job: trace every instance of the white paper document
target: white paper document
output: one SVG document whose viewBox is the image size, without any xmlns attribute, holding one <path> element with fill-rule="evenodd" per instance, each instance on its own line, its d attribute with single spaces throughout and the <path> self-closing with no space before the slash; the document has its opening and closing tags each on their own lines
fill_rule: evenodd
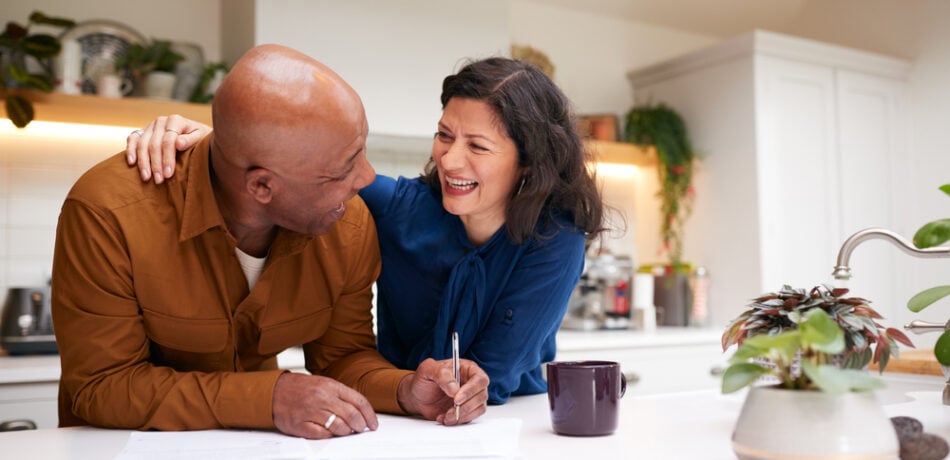
<svg viewBox="0 0 950 460">
<path fill-rule="evenodd" d="M 378 431 L 331 439 L 314 456 L 318 459 L 438 459 L 461 458 L 509 459 L 517 456 L 522 421 L 514 418 L 478 419 L 466 425 L 451 427 L 439 425 L 434 422 L 404 417 L 380 415 Z"/>
<path fill-rule="evenodd" d="M 204 431 L 170 432 L 132 432 L 125 447 L 115 460 L 206 460 L 299 459 L 308 459 L 312 457 L 312 452 L 308 444 L 304 439 L 287 436 L 279 433 L 262 431 L 209 430 Z"/>
</svg>

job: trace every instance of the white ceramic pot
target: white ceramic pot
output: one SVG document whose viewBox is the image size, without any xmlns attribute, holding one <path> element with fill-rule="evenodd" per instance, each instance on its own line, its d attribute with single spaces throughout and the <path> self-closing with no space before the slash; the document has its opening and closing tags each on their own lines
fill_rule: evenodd
<svg viewBox="0 0 950 460">
<path fill-rule="evenodd" d="M 749 390 L 733 434 L 732 443 L 734 451 L 740 460 L 810 460 L 814 459 L 881 460 L 893 460 L 898 458 L 899 446 L 897 435 L 889 418 L 879 404 L 874 392 L 852 392 L 836 395 L 815 391 L 788 390 L 769 386 L 758 386 Z"/>
<path fill-rule="evenodd" d="M 154 71 L 149 73 L 145 81 L 145 95 L 149 98 L 169 100 L 172 97 L 176 80 L 175 74 L 169 72 L 159 71 Z"/>
</svg>

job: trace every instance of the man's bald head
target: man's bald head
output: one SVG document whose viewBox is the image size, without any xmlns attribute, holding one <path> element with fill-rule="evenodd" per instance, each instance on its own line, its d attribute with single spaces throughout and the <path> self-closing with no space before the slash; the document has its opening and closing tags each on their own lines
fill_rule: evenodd
<svg viewBox="0 0 950 460">
<path fill-rule="evenodd" d="M 237 62 L 215 94 L 212 111 L 214 127 L 211 142 L 212 179 L 219 205 L 226 222 L 242 249 L 265 250 L 275 226 L 313 235 L 326 233 L 345 211 L 345 203 L 374 179 L 375 173 L 364 154 L 368 127 L 363 106 L 357 94 L 340 76 L 324 65 L 297 51 L 279 45 L 263 45 L 251 49 Z M 242 235 L 264 235 L 263 244 L 250 244 Z"/>
<path fill-rule="evenodd" d="M 290 161 L 293 165 L 305 160 L 308 153 L 332 150 L 341 145 L 352 142 L 357 136 L 366 135 L 365 113 L 359 96 L 344 80 L 331 69 L 310 57 L 290 48 L 277 45 L 261 45 L 251 49 L 238 60 L 215 94 L 212 107 L 213 124 L 215 129 L 214 144 L 219 153 L 226 156 L 228 162 L 240 167 L 263 166 L 282 169 L 276 162 Z"/>
</svg>

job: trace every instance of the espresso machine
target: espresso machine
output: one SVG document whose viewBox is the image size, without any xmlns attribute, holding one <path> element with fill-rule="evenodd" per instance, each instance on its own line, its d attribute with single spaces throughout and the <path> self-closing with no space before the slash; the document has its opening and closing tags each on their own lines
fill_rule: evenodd
<svg viewBox="0 0 950 460">
<path fill-rule="evenodd" d="M 0 320 L 0 345 L 8 353 L 12 355 L 39 354 L 54 354 L 58 352 L 54 334 L 51 316 L 50 290 L 48 285 L 36 287 L 15 287 L 8 289 Z"/>
<path fill-rule="evenodd" d="M 586 258 L 584 272 L 572 295 L 567 312 L 560 326 L 565 329 L 582 330 L 611 329 L 625 329 L 630 326 L 631 314 L 631 299 L 633 264 L 630 257 L 606 253 Z"/>
</svg>

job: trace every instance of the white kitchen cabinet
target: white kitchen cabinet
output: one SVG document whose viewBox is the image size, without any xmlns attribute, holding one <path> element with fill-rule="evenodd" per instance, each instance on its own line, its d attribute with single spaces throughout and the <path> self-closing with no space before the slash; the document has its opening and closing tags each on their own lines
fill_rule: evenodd
<svg viewBox="0 0 950 460">
<path fill-rule="evenodd" d="M 60 374 L 59 356 L 55 355 L 14 356 L 0 356 L 0 422 L 23 419 L 31 420 L 40 428 L 56 428 L 58 424 L 58 386 Z M 277 355 L 279 368 L 306 374 L 304 355 L 301 347 L 292 347 Z"/>
<path fill-rule="evenodd" d="M 637 103 L 664 102 L 683 116 L 701 160 L 695 177 L 696 197 L 693 216 L 686 226 L 685 259 L 709 267 L 712 324 L 724 324 L 744 309 L 749 297 L 790 284 L 801 288 L 829 282 L 840 244 L 852 233 L 870 226 L 893 228 L 900 222 L 901 191 L 896 186 L 904 182 L 906 165 L 900 161 L 906 149 L 905 90 L 909 64 L 898 59 L 769 32 L 758 31 L 688 55 L 629 73 Z M 869 299 L 887 318 L 897 315 L 902 308 L 899 270 L 895 267 L 896 251 L 882 243 L 859 248 L 850 260 L 855 276 L 851 283 L 852 293 Z"/>
<path fill-rule="evenodd" d="M 58 382 L 32 382 L 30 383 L 20 383 L 8 384 L 0 383 L 0 422 L 16 420 L 31 420 L 40 428 L 56 428 L 58 424 L 57 400 L 58 388 Z"/>
<path fill-rule="evenodd" d="M 610 331 L 559 331 L 556 361 L 598 360 L 618 362 L 628 379 L 628 394 L 640 395 L 719 388 L 721 373 L 729 357 L 721 351 L 721 331 L 708 329 L 661 328 L 653 333 L 626 330 Z"/>
</svg>

